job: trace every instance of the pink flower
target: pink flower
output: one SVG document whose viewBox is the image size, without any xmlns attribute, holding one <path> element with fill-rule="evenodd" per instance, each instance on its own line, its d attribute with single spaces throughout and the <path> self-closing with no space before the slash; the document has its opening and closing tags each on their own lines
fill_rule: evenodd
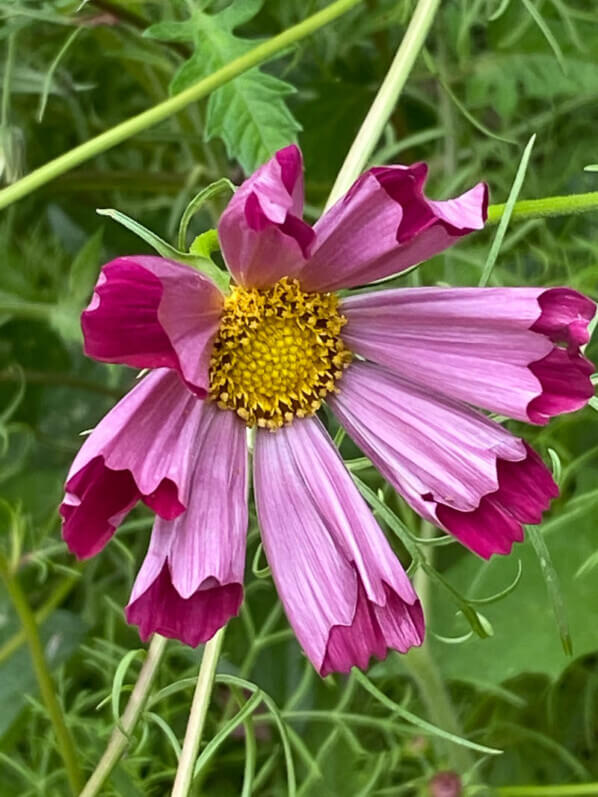
<svg viewBox="0 0 598 797">
<path fill-rule="evenodd" d="M 568 288 L 430 288 L 379 290 L 339 299 L 333 291 L 359 286 L 397 273 L 435 255 L 485 223 L 488 190 L 482 183 L 456 199 L 439 202 L 424 197 L 425 165 L 371 168 L 312 228 L 302 220 L 303 191 L 301 154 L 293 145 L 279 152 L 238 189 L 220 220 L 219 235 L 225 260 L 237 285 L 225 296 L 205 276 L 183 265 L 150 256 L 121 257 L 104 266 L 92 301 L 82 318 L 86 352 L 97 359 L 153 369 L 98 425 L 83 445 L 69 472 L 62 508 L 65 541 L 80 558 L 97 554 L 135 503 L 141 499 L 157 513 L 148 553 L 136 580 L 126 614 L 145 638 L 155 631 L 193 645 L 206 640 L 238 610 L 242 599 L 248 488 L 246 426 L 257 426 L 252 481 L 264 547 L 288 618 L 309 658 L 321 674 L 367 666 L 371 654 L 383 658 L 388 648 L 404 651 L 423 640 L 424 624 L 420 603 L 383 533 L 361 497 L 316 412 L 324 400 L 355 441 L 414 510 L 483 557 L 506 552 L 523 537 L 522 523 L 538 523 L 557 489 L 547 468 L 527 445 L 473 406 L 537 424 L 585 405 L 592 394 L 590 363 L 580 352 L 595 305 Z"/>
</svg>

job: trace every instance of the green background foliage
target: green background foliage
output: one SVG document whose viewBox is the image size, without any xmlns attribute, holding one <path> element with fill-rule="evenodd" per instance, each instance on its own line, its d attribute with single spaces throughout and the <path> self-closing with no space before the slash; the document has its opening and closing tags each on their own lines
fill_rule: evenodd
<svg viewBox="0 0 598 797">
<path fill-rule="evenodd" d="M 315 220 L 405 30 L 415 4 L 409 0 L 369 0 L 261 68 L 254 68 L 187 109 L 58 179 L 4 212 L 0 222 L 0 543 L 39 618 L 42 640 L 83 768 L 91 773 L 114 725 L 110 696 L 123 708 L 143 658 L 135 656 L 114 695 L 114 675 L 127 652 L 142 647 L 135 629 L 126 625 L 122 609 L 147 546 L 152 520 L 148 511 L 136 508 L 100 557 L 77 566 L 61 541 L 57 511 L 65 473 L 86 431 L 134 384 L 135 372 L 85 359 L 78 322 L 102 263 L 120 254 L 150 252 L 148 244 L 94 209 L 116 207 L 175 246 L 178 219 L 199 189 L 224 176 L 238 182 L 279 147 L 298 140 L 306 158 L 307 219 Z M 430 564 L 462 598 L 460 602 L 436 581 L 421 580 L 429 628 L 428 650 L 452 700 L 455 726 L 473 742 L 505 750 L 501 757 L 461 751 L 404 720 L 400 708 L 442 725 L 426 695 L 424 661 L 394 654 L 372 667 L 367 677 L 397 708 L 378 699 L 355 675 L 320 680 L 305 660 L 286 623 L 267 573 L 251 572 L 259 540 L 254 517 L 250 527 L 246 602 L 227 630 L 219 672 L 248 679 L 273 698 L 282 713 L 296 768 L 299 796 L 424 794 L 434 773 L 456 767 L 472 794 L 503 786 L 597 781 L 598 532 L 596 528 L 598 427 L 595 408 L 589 408 L 539 429 L 512 423 L 555 468 L 563 491 L 540 530 L 555 567 L 543 569 L 531 540 L 487 564 L 455 545 L 419 544 Z M 596 190 L 596 173 L 583 169 L 598 160 L 598 12 L 586 0 L 446 0 L 371 163 L 428 161 L 431 197 L 448 197 L 485 178 L 494 202 L 506 201 L 524 147 L 533 133 L 538 134 L 520 196 L 527 198 Z M 0 167 L 7 182 L 176 92 L 326 4 L 317 0 L 217 0 L 102 2 L 0 0 L 3 90 Z M 26 647 L 14 642 L 20 626 L 6 595 L 0 592 L 0 795 L 66 795 L 66 781 Z M 170 790 L 201 653 L 170 642 L 155 690 L 125 756 L 102 793 L 109 795 L 164 795 Z M 490 285 L 569 285 L 597 299 L 598 249 L 595 214 L 511 223 L 490 279 Z M 194 794 L 241 795 L 248 759 L 253 762 L 253 795 L 288 794 L 283 748 L 271 708 L 264 705 L 223 742 L 195 781 Z M 478 284 L 494 232 L 487 229 L 411 273 L 396 284 Z M 431 534 L 366 463 L 358 475 L 413 534 L 426 538 Z M 206 738 L 212 737 L 249 695 L 219 682 L 210 708 Z M 215 225 L 228 196 L 210 200 L 191 221 L 189 240 Z M 462 611 L 464 598 L 481 617 L 488 638 L 473 633 Z M 379 518 L 406 564 L 407 551 L 383 515 Z M 340 449 L 347 460 L 358 460 L 359 451 L 345 439 Z M 573 656 L 562 648 L 570 633 Z"/>
</svg>

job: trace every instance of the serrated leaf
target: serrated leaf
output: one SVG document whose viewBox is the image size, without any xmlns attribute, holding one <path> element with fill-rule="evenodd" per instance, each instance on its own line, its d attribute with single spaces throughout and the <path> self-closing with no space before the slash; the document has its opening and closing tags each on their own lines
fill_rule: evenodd
<svg viewBox="0 0 598 797">
<path fill-rule="evenodd" d="M 288 83 L 263 72 L 257 67 L 234 79 L 214 92 L 208 102 L 205 132 L 206 141 L 218 136 L 224 141 L 230 157 L 238 159 L 247 174 L 265 161 L 278 149 L 296 140 L 296 134 L 300 127 L 286 105 L 284 98 L 296 90 Z M 171 41 L 192 41 L 195 47 L 195 54 L 181 66 L 171 82 L 171 93 L 177 93 L 243 54 L 256 44 L 255 40 L 242 39 L 233 33 L 234 28 L 252 18 L 262 5 L 261 0 L 236 0 L 220 12 L 212 15 L 196 10 L 190 20 L 180 23 L 161 23 L 148 29 L 146 35 Z"/>
</svg>

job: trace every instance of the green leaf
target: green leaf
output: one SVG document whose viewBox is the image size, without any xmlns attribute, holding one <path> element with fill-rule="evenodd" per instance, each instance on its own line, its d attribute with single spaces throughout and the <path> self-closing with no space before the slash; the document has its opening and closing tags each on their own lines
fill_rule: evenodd
<svg viewBox="0 0 598 797">
<path fill-rule="evenodd" d="M 74 258 L 69 275 L 68 290 L 68 301 L 80 309 L 89 298 L 98 276 L 101 257 L 103 233 L 103 229 L 101 226 L 85 243 Z"/>
<path fill-rule="evenodd" d="M 189 249 L 190 253 L 198 255 L 202 257 L 208 258 L 220 248 L 217 231 L 216 229 L 209 229 L 196 237 L 193 241 Z"/>
<path fill-rule="evenodd" d="M 207 140 L 217 137 L 224 139 L 229 157 L 238 159 L 245 171 L 249 173 L 266 160 L 278 149 L 296 140 L 296 134 L 300 127 L 286 105 L 284 97 L 294 92 L 294 88 L 288 83 L 254 68 L 236 78 L 215 91 L 208 101 L 205 135 Z M 196 9 L 189 21 L 178 23 L 160 23 L 149 28 L 144 35 L 171 41 L 192 41 L 195 47 L 194 55 L 184 63 L 175 75 L 171 84 L 171 93 L 178 93 L 235 58 L 242 55 L 255 45 L 256 41 L 237 37 L 233 32 L 236 27 L 252 18 L 262 5 L 261 0 L 236 0 L 221 12 L 211 15 Z"/>
<path fill-rule="evenodd" d="M 126 227 L 155 249 L 161 256 L 193 267 L 207 276 L 222 290 L 226 290 L 230 280 L 230 276 L 215 265 L 210 259 L 194 254 L 189 254 L 176 249 L 137 221 L 114 209 L 96 209 L 98 214 L 107 216 Z"/>
</svg>

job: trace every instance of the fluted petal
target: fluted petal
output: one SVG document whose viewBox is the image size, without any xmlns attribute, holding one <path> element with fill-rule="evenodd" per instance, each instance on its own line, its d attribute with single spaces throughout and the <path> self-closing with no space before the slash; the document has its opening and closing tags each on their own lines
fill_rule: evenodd
<svg viewBox="0 0 598 797">
<path fill-rule="evenodd" d="M 383 657 L 389 647 L 403 651 L 422 642 L 424 627 L 421 606 L 399 562 L 378 525 L 356 489 L 337 452 L 316 418 L 297 421 L 273 434 L 259 430 L 256 438 L 254 478 L 257 510 L 265 549 L 279 593 L 291 624 L 308 657 L 323 676 L 334 670 L 347 671 L 354 665 L 366 667 L 371 655 Z"/>
<path fill-rule="evenodd" d="M 350 297 L 342 301 L 341 310 L 348 320 L 342 336 L 349 348 L 368 359 L 381 364 L 398 374 L 447 396 L 518 419 L 536 423 L 546 423 L 551 416 L 583 407 L 594 393 L 590 378 L 594 366 L 579 352 L 579 345 L 588 341 L 587 327 L 595 309 L 594 303 L 569 288 L 414 288 L 382 291 Z"/>
<path fill-rule="evenodd" d="M 369 283 L 396 274 L 441 252 L 458 241 L 460 237 L 484 226 L 487 209 L 487 188 L 482 182 L 458 198 L 445 201 L 430 201 L 423 194 L 428 167 L 420 162 L 412 166 L 389 166 L 373 168 L 361 176 L 348 191 L 314 226 L 316 237 L 311 257 L 299 275 L 303 289 L 311 291 L 331 291 Z"/>
<path fill-rule="evenodd" d="M 209 383 L 209 366 L 212 341 L 216 334 L 222 310 L 223 296 L 208 278 L 190 267 L 155 256 L 130 256 L 116 259 L 103 267 L 90 304 L 81 317 L 87 356 L 103 361 L 121 363 L 138 368 L 167 367 L 178 371 L 191 390 L 202 398 L 207 395 Z"/>
<path fill-rule="evenodd" d="M 129 622 L 139 625 L 142 639 L 154 632 L 176 638 L 192 647 L 207 640 L 238 611 L 242 600 L 247 526 L 247 455 L 244 426 L 234 413 L 220 410 L 210 402 L 204 409 L 192 456 L 193 461 L 189 502 L 185 512 L 173 520 L 156 519 L 147 556 L 137 577 L 126 613 Z"/>
<path fill-rule="evenodd" d="M 248 287 L 267 288 L 284 276 L 295 276 L 303 265 L 310 251 L 314 236 L 312 228 L 302 220 L 303 200 L 302 154 L 294 144 L 278 152 L 239 187 L 221 217 L 218 232 L 223 254 L 229 268 L 238 283 Z"/>
<path fill-rule="evenodd" d="M 165 369 L 158 369 L 146 377 L 105 416 L 86 439 L 71 467 L 66 482 L 66 495 L 60 511 L 64 519 L 63 536 L 72 551 L 82 559 L 96 554 L 106 544 L 125 515 L 138 500 L 142 500 L 163 518 L 173 519 L 183 511 L 189 500 L 192 455 L 204 405 L 194 394 L 187 390 L 176 373 Z"/>
<path fill-rule="evenodd" d="M 339 394 L 329 399 L 330 406 L 353 439 L 413 509 L 427 520 L 452 532 L 462 542 L 481 556 L 488 557 L 493 553 L 509 553 L 513 543 L 523 538 L 522 523 L 537 523 L 558 491 L 549 472 L 534 452 L 505 429 L 464 404 L 432 393 L 378 366 L 367 363 L 353 363 L 341 378 Z"/>
</svg>

